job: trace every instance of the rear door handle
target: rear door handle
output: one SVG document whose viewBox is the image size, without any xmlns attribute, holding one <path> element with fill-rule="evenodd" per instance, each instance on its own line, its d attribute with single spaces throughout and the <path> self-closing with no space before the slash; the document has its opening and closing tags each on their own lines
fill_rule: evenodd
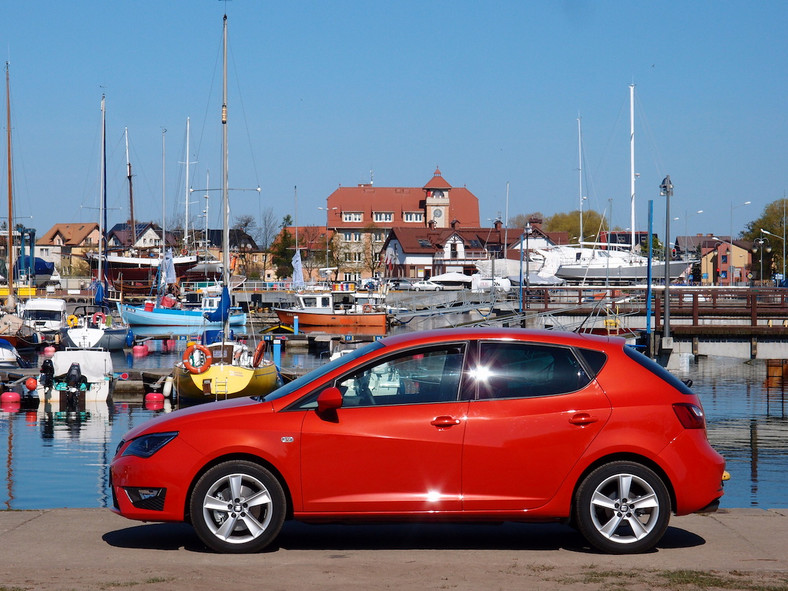
<svg viewBox="0 0 788 591">
<path fill-rule="evenodd" d="M 461 423 L 460 419 L 455 418 L 450 416 L 439 416 L 431 421 L 431 425 L 440 428 L 444 428 L 451 427 L 457 425 Z"/>
<path fill-rule="evenodd" d="M 598 421 L 598 418 L 591 415 L 583 412 L 574 414 L 569 420 L 570 423 L 576 425 L 587 425 Z"/>
</svg>

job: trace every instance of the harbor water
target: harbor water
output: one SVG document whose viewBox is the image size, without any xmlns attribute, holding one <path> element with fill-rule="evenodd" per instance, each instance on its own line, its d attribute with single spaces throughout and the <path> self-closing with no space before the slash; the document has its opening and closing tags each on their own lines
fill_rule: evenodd
<svg viewBox="0 0 788 591">
<path fill-rule="evenodd" d="M 120 440 L 130 428 L 171 409 L 167 406 L 161 411 L 146 410 L 140 397 L 140 401 L 102 403 L 88 408 L 88 413 L 77 416 L 41 411 L 0 412 L 0 456 L 5 458 L 0 477 L 0 508 L 7 510 L 108 507 L 111 503 L 108 479 L 108 465 Z M 733 508 L 757 507 L 766 509 L 788 507 L 788 404 L 782 379 L 767 379 L 767 363 L 719 357 L 693 358 L 689 356 L 680 358 L 680 367 L 673 372 L 680 378 L 693 380 L 693 390 L 700 395 L 706 412 L 709 438 L 712 444 L 725 458 L 732 479 L 726 484 L 722 507 Z M 123 366 L 138 369 L 170 367 L 181 356 L 179 351 L 156 351 L 144 358 L 114 357 L 115 370 L 122 370 Z M 302 371 L 324 363 L 326 357 L 286 352 L 283 358 L 283 367 L 299 367 Z"/>
</svg>

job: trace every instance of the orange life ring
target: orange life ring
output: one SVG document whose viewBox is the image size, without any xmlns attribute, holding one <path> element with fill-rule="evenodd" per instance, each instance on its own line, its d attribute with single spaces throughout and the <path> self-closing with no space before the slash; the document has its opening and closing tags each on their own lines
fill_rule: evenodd
<svg viewBox="0 0 788 591">
<path fill-rule="evenodd" d="M 106 315 L 102 312 L 95 312 L 92 317 L 91 320 L 93 323 L 98 325 L 100 324 L 104 324 L 106 321 Z"/>
<path fill-rule="evenodd" d="M 260 341 L 255 350 L 253 357 L 253 367 L 258 367 L 263 360 L 264 355 L 266 346 L 265 341 Z"/>
<path fill-rule="evenodd" d="M 185 370 L 186 369 L 193 374 L 200 374 L 205 372 L 210 366 L 212 362 L 212 354 L 208 348 L 201 344 L 195 344 L 188 347 L 185 351 L 182 359 Z M 202 363 L 198 364 L 194 364 L 192 361 L 192 355 L 197 351 L 201 352 Z"/>
<path fill-rule="evenodd" d="M 371 304 L 363 304 L 362 309 L 363 313 L 371 313 L 373 310 L 373 308 Z"/>
</svg>

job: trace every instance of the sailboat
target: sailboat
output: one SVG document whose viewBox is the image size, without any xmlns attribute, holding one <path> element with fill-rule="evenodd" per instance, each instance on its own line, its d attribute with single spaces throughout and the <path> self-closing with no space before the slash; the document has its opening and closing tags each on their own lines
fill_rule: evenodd
<svg viewBox="0 0 788 591">
<path fill-rule="evenodd" d="M 230 318 L 229 313 L 230 296 L 229 291 L 230 280 L 228 263 L 222 266 L 223 282 L 220 304 L 215 312 L 206 314 L 206 319 L 211 322 L 221 322 L 223 326 L 219 340 L 206 345 L 193 343 L 188 346 L 181 361 L 174 368 L 174 381 L 179 400 L 186 403 L 265 394 L 276 388 L 280 384 L 277 370 L 273 362 L 265 358 L 265 342 L 261 341 L 253 351 L 245 345 L 230 340 L 229 335 Z M 223 92 L 221 114 L 223 164 L 222 187 L 223 219 L 223 261 L 229 261 L 229 209 L 227 107 L 227 15 L 223 16 Z"/>
<path fill-rule="evenodd" d="M 111 311 L 105 298 L 106 284 L 105 270 L 106 242 L 105 234 L 106 222 L 106 99 L 102 95 L 101 102 L 102 130 L 101 144 L 100 183 L 100 206 L 99 223 L 101 239 L 99 246 L 95 286 L 94 305 L 79 305 L 67 319 L 67 325 L 61 329 L 62 344 L 67 348 L 86 349 L 100 349 L 106 351 L 118 351 L 132 344 L 133 336 L 128 325 L 112 318 Z"/>
<path fill-rule="evenodd" d="M 630 242 L 625 249 L 618 249 L 610 243 L 586 243 L 577 246 L 560 245 L 537 251 L 544 259 L 544 268 L 555 269 L 555 276 L 568 281 L 579 282 L 634 282 L 647 280 L 649 267 L 649 258 L 637 253 L 635 222 L 635 182 L 636 176 L 634 162 L 635 135 L 634 124 L 634 92 L 635 88 L 633 83 L 630 87 L 630 229 L 631 235 Z M 670 278 L 675 279 L 687 272 L 693 262 L 683 261 L 668 261 Z M 651 272 L 653 277 L 665 277 L 665 261 L 651 261 Z M 582 233 L 582 173 L 581 175 L 581 235 Z M 582 165 L 582 155 L 580 159 Z"/>
</svg>

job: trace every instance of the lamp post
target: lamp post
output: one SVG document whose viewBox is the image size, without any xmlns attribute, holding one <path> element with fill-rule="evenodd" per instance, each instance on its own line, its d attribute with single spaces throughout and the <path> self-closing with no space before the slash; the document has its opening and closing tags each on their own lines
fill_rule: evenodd
<svg viewBox="0 0 788 591">
<path fill-rule="evenodd" d="M 530 286 L 529 259 L 527 253 L 529 246 L 529 239 L 532 229 L 530 222 L 527 222 L 520 239 L 520 301 L 519 303 L 520 313 L 523 313 L 523 259 L 525 258 L 526 269 L 525 274 L 526 292 L 525 296 L 526 308 L 530 308 L 530 302 L 528 296 Z M 525 239 L 525 252 L 523 248 L 523 239 Z"/>
<path fill-rule="evenodd" d="M 786 279 L 785 274 L 785 270 L 786 242 L 784 237 L 777 235 L 766 230 L 761 227 L 760 231 L 762 235 L 765 234 L 781 240 L 783 245 L 782 250 L 782 268 L 783 282 Z"/>
<path fill-rule="evenodd" d="M 673 186 L 669 175 L 666 175 L 660 186 L 660 195 L 666 197 L 666 230 L 665 245 L 664 249 L 665 253 L 665 274 L 664 297 L 664 309 L 663 338 L 666 339 L 670 338 L 670 303 L 669 296 L 671 251 L 670 244 L 670 199 L 673 194 Z"/>
<path fill-rule="evenodd" d="M 689 240 L 688 231 L 688 218 L 692 216 L 704 213 L 703 209 L 690 213 L 689 214 L 688 210 L 685 210 L 684 222 L 685 238 Z M 689 259 L 689 253 L 688 248 L 683 252 L 684 259 L 687 260 Z M 693 240 L 691 244 L 695 247 L 697 246 Z M 674 221 L 680 219 L 678 218 L 674 218 Z"/>
<path fill-rule="evenodd" d="M 753 243 L 755 245 L 753 250 L 760 253 L 759 254 L 760 285 L 763 285 L 763 253 L 765 249 L 767 253 L 771 251 L 771 247 L 768 238 L 761 237 L 754 240 Z"/>
</svg>

